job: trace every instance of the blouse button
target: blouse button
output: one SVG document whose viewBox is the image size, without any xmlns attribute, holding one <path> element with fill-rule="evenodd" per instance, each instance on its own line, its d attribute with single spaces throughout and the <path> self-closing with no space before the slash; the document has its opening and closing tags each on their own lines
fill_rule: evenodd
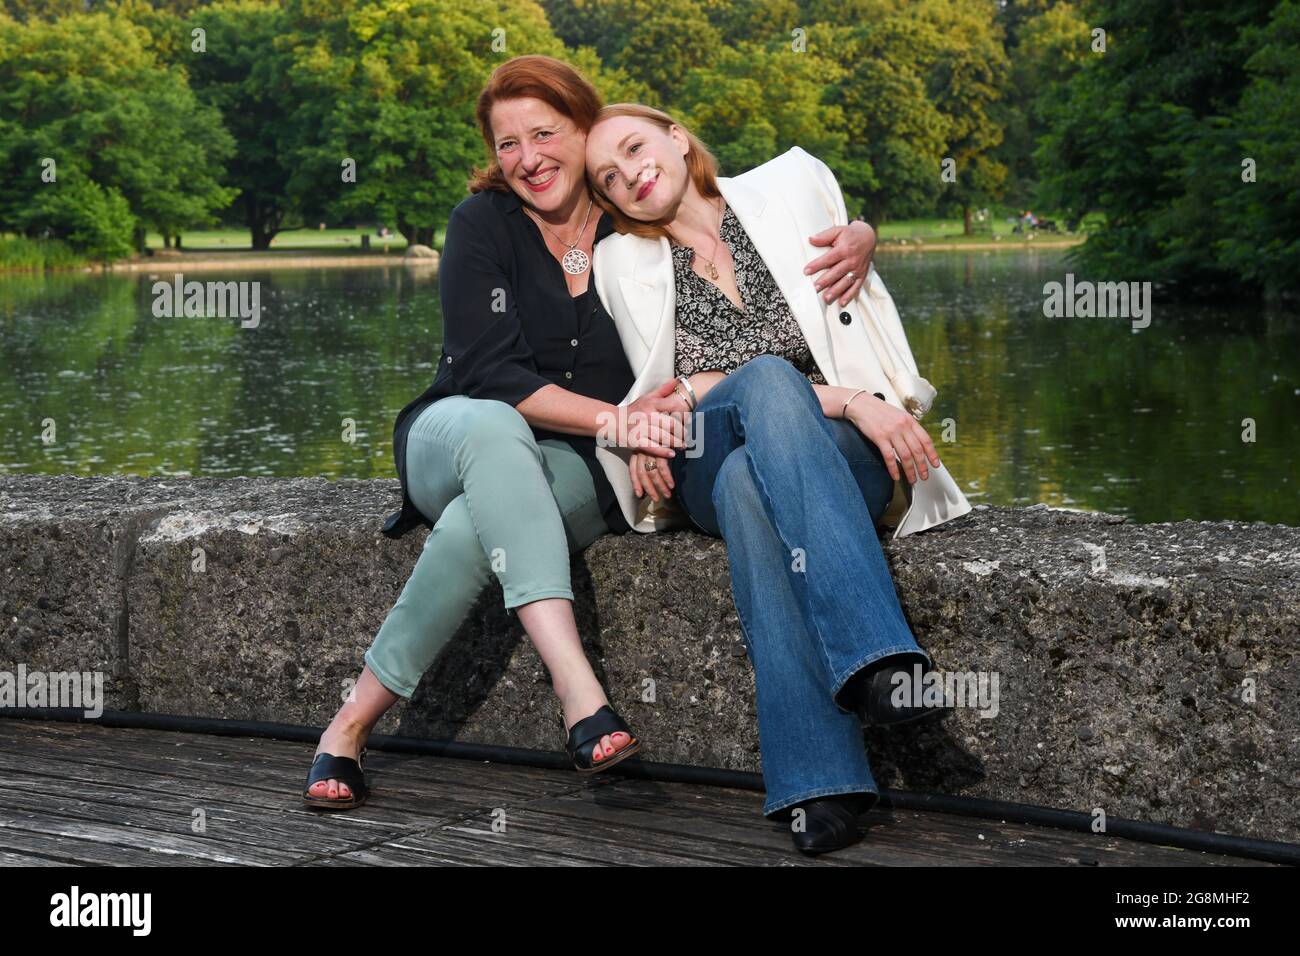
<svg viewBox="0 0 1300 956">
<path fill-rule="evenodd" d="M 576 347 L 579 343 L 579 339 L 575 338 L 571 340 L 571 346 L 572 346 Z"/>
<path fill-rule="evenodd" d="M 565 374 L 566 379 L 572 379 L 574 374 L 570 371 L 566 371 Z"/>
<path fill-rule="evenodd" d="M 847 325 L 851 323 L 852 319 L 851 314 L 846 311 L 839 314 L 839 319 L 842 324 Z"/>
<path fill-rule="evenodd" d="M 452 357 L 448 356 L 446 359 L 447 364 L 451 364 L 452 362 Z"/>
</svg>

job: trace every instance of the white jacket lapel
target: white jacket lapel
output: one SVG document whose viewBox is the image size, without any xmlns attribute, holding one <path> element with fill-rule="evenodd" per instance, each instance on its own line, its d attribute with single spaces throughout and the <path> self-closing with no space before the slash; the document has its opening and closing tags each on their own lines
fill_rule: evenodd
<svg viewBox="0 0 1300 956">
<path fill-rule="evenodd" d="M 718 183 L 723 197 L 734 212 L 785 298 L 801 328 L 814 360 L 830 381 L 835 373 L 829 338 L 823 321 L 824 311 L 810 276 L 803 275 L 803 267 L 809 259 L 805 237 L 800 234 L 798 226 L 779 203 L 771 200 L 742 182 L 743 176 L 735 178 L 720 177 Z"/>
</svg>

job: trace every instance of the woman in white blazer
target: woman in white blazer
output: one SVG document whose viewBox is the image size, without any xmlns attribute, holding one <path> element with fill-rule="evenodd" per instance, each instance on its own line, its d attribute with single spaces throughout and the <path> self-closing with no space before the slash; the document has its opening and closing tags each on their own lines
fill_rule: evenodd
<svg viewBox="0 0 1300 956">
<path fill-rule="evenodd" d="M 678 377 L 676 413 L 691 427 L 692 448 L 670 460 L 638 454 L 615 434 L 630 423 L 614 421 L 596 450 L 630 526 L 644 532 L 689 524 L 726 540 L 735 602 L 756 676 L 767 816 L 798 819 L 793 842 L 806 853 L 833 850 L 859 839 L 858 818 L 879 798 L 862 742 L 862 724 L 894 724 L 928 713 L 890 701 L 895 675 L 931 663 L 904 619 L 874 527 L 893 519 L 896 537 L 937 525 L 971 510 L 918 422 L 936 393 L 919 374 L 891 299 L 873 266 L 853 300 L 842 306 L 820 298 L 804 267 L 818 252 L 804 237 L 847 222 L 843 198 L 830 169 L 798 147 L 737 178 L 718 178 L 716 162 L 701 142 L 672 118 L 647 106 L 622 104 L 604 108 L 587 138 L 587 170 L 592 189 L 620 231 L 595 245 L 593 268 L 597 292 L 613 318 L 636 379 L 624 405 Z"/>
</svg>

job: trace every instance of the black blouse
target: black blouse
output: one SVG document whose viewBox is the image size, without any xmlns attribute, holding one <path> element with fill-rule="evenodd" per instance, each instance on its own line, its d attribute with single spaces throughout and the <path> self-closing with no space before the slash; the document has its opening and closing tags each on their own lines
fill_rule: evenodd
<svg viewBox="0 0 1300 956">
<path fill-rule="evenodd" d="M 398 412 L 393 432 L 394 458 L 403 493 L 402 510 L 388 517 L 382 533 L 396 539 L 418 524 L 433 525 L 409 500 L 405 462 L 406 434 L 419 413 L 431 403 L 451 395 L 500 400 L 515 406 L 544 386 L 554 384 L 612 404 L 621 403 L 635 381 L 614 324 L 594 291 L 594 276 L 588 276 L 588 291 L 577 297 L 570 296 L 560 264 L 549 251 L 539 229 L 512 191 L 484 190 L 465 199 L 453 210 L 447 227 L 439 274 L 444 340 L 434 384 Z M 583 457 L 592 475 L 599 504 L 610 530 L 620 534 L 630 530 L 595 453 L 595 437 L 565 434 L 534 428 L 535 439 L 562 439 Z M 603 213 L 597 224 L 596 243 L 614 230 L 611 218 Z"/>
</svg>

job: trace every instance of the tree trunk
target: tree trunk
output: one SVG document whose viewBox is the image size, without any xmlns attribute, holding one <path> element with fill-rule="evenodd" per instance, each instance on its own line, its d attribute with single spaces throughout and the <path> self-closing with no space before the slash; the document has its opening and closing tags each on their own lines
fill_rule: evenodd
<svg viewBox="0 0 1300 956">
<path fill-rule="evenodd" d="M 264 251 L 269 249 L 273 238 L 280 230 L 283 214 L 273 203 L 265 206 L 255 200 L 249 200 L 246 205 L 247 213 L 247 223 L 250 233 L 252 248 L 256 251 Z"/>
<path fill-rule="evenodd" d="M 964 235 L 969 236 L 973 236 L 972 211 L 970 205 L 963 205 L 964 231 Z"/>
</svg>

